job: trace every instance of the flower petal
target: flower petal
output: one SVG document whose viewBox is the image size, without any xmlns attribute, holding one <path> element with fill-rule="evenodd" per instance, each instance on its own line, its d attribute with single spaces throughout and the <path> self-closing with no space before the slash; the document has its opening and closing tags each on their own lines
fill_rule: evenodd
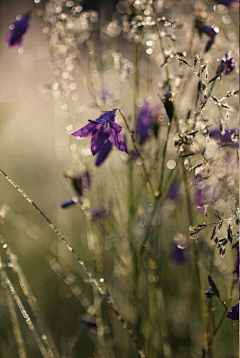
<svg viewBox="0 0 240 358">
<path fill-rule="evenodd" d="M 109 122 L 110 125 L 112 129 L 113 129 L 118 133 L 120 133 L 122 131 L 122 127 L 116 123 L 114 122 Z"/>
<path fill-rule="evenodd" d="M 109 139 L 99 152 L 99 153 L 97 157 L 96 164 L 95 162 L 96 166 L 100 166 L 105 160 L 108 156 L 109 154 L 112 149 L 112 144 Z"/>
<path fill-rule="evenodd" d="M 102 148 L 109 138 L 110 128 L 109 122 L 105 122 L 107 123 L 102 124 L 100 128 L 95 131 L 94 132 L 91 139 L 91 146 L 92 154 L 94 155 L 98 153 Z"/>
<path fill-rule="evenodd" d="M 106 122 L 107 121 L 109 121 L 114 122 L 115 120 L 115 113 L 112 111 L 108 111 L 106 112 L 101 115 L 95 120 L 91 120 L 91 122 L 96 123 L 102 124 Z"/>
<path fill-rule="evenodd" d="M 93 135 L 94 131 L 96 131 L 97 127 L 98 126 L 94 123 L 91 122 L 85 126 L 77 131 L 71 134 L 73 135 L 73 136 L 82 138 L 84 137 L 88 137 Z"/>
<path fill-rule="evenodd" d="M 125 142 L 121 134 L 116 132 L 113 128 L 110 133 L 110 134 L 109 138 L 112 144 L 116 146 L 119 150 L 127 153 L 127 147 Z"/>
</svg>

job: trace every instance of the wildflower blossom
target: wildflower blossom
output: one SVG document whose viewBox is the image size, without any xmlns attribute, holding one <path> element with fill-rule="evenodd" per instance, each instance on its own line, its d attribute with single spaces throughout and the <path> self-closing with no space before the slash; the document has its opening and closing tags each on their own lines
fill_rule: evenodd
<svg viewBox="0 0 240 358">
<path fill-rule="evenodd" d="M 155 122 L 157 122 L 153 120 L 156 119 L 158 111 L 160 110 L 160 106 L 158 105 L 156 106 L 151 109 L 148 101 L 144 101 L 143 105 L 142 106 L 138 115 L 137 122 L 136 134 L 137 138 L 140 142 L 140 143 L 144 143 L 148 137 L 149 137 L 152 132 L 152 128 Z"/>
<path fill-rule="evenodd" d="M 23 40 L 23 36 L 26 32 L 29 26 L 29 24 L 30 12 L 27 12 L 27 13 L 23 15 L 11 25 L 10 26 L 9 31 L 6 37 L 6 43 L 11 47 L 13 47 L 21 44 Z"/>
<path fill-rule="evenodd" d="M 237 302 L 237 304 L 232 306 L 232 309 L 229 311 L 228 312 L 226 317 L 232 320 L 234 320 L 238 322 L 239 322 L 239 302 Z"/>
<path fill-rule="evenodd" d="M 218 69 L 217 73 L 221 73 L 221 72 L 225 71 L 224 74 L 225 76 L 232 72 L 235 68 L 237 65 L 237 61 L 236 63 L 233 57 L 231 57 L 231 51 L 226 51 L 225 53 L 225 57 L 222 58 L 220 65 Z"/>
<path fill-rule="evenodd" d="M 166 199 L 172 200 L 176 201 L 179 196 L 180 192 L 180 184 L 178 180 L 175 180 L 171 185 L 166 195 Z"/>
<path fill-rule="evenodd" d="M 186 263 L 188 260 L 188 256 L 186 250 L 186 248 L 177 241 L 175 240 L 173 240 L 171 245 L 170 260 L 170 265 L 173 266 Z"/>
<path fill-rule="evenodd" d="M 98 154 L 103 148 L 105 151 L 104 145 L 108 144 L 107 145 L 107 149 L 109 149 L 111 144 L 116 146 L 119 150 L 127 153 L 127 147 L 125 142 L 123 138 L 120 133 L 122 131 L 122 127 L 115 122 L 115 111 L 107 111 L 95 120 L 89 120 L 90 123 L 85 126 L 72 134 L 73 136 L 81 138 L 86 137 L 91 137 L 91 150 L 93 155 Z M 99 161 L 102 162 L 106 157 L 106 150 L 103 155 L 104 159 Z"/>
<path fill-rule="evenodd" d="M 61 204 L 61 207 L 65 209 L 73 206 L 77 204 L 79 200 L 79 196 L 80 197 L 83 195 L 85 190 L 89 190 L 91 187 L 91 178 L 88 172 L 82 174 L 75 177 L 71 171 L 67 171 L 65 174 L 65 178 L 67 178 L 71 183 L 76 194 L 76 195 L 72 197 L 72 198 L 65 201 Z"/>
<path fill-rule="evenodd" d="M 207 36 L 212 39 L 214 39 L 218 32 L 218 29 L 213 26 L 205 25 L 201 25 L 199 29 L 200 29 L 201 33 L 205 34 Z"/>
<path fill-rule="evenodd" d="M 211 138 L 217 141 L 221 140 L 220 141 L 221 143 L 225 145 L 232 146 L 230 145 L 234 146 L 235 144 L 234 137 L 235 139 L 235 136 L 238 143 L 238 138 L 237 138 L 239 134 L 239 130 L 234 128 L 233 128 L 229 130 L 225 130 L 222 134 L 220 130 L 221 129 L 215 129 L 209 132 L 210 139 Z"/>
</svg>

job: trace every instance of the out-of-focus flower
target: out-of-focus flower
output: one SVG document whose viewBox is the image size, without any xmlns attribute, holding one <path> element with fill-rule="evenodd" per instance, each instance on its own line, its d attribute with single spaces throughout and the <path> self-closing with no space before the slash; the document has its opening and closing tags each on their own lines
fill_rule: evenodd
<svg viewBox="0 0 240 358">
<path fill-rule="evenodd" d="M 237 304 L 232 306 L 232 309 L 229 311 L 228 312 L 226 317 L 232 320 L 234 320 L 238 322 L 239 322 L 239 302 L 237 302 Z"/>
<path fill-rule="evenodd" d="M 89 120 L 90 123 L 85 126 L 72 134 L 73 136 L 81 138 L 86 137 L 91 137 L 91 146 L 92 154 L 94 155 L 100 152 L 108 141 L 113 145 L 115 145 L 119 150 L 127 153 L 127 147 L 125 142 L 123 138 L 120 133 L 122 131 L 122 127 L 115 122 L 115 111 L 107 111 L 95 120 Z M 108 144 L 109 148 L 110 146 L 109 142 Z"/>
<path fill-rule="evenodd" d="M 225 53 L 225 57 L 223 57 L 220 63 L 220 65 L 217 71 L 219 74 L 224 71 L 225 71 L 224 74 L 225 76 L 232 72 L 235 68 L 237 65 L 237 61 L 236 63 L 233 57 L 231 57 L 231 51 L 226 51 Z"/>
<path fill-rule="evenodd" d="M 11 47 L 17 46 L 18 45 L 20 46 L 23 40 L 23 36 L 26 32 L 29 26 L 30 12 L 27 12 L 27 13 L 19 17 L 14 23 L 10 25 L 8 35 L 7 33 L 6 39 L 6 43 Z"/>
<path fill-rule="evenodd" d="M 70 181 L 76 194 L 77 195 L 72 197 L 72 198 L 65 201 L 61 204 L 61 207 L 65 209 L 73 206 L 77 204 L 78 202 L 79 197 L 83 195 L 86 190 L 90 190 L 91 186 L 91 177 L 89 173 L 87 172 L 76 176 L 75 177 L 71 171 L 67 171 L 64 175 L 66 179 Z"/>
<path fill-rule="evenodd" d="M 72 207 L 73 206 L 77 204 L 78 203 L 78 199 L 77 197 L 73 197 L 73 198 L 66 200 L 61 204 L 61 207 L 65 209 L 66 208 Z"/>
<path fill-rule="evenodd" d="M 79 321 L 85 323 L 83 324 L 87 324 L 85 325 L 92 328 L 97 328 L 97 323 L 95 318 L 94 317 L 90 317 L 85 315 L 80 316 L 78 317 Z"/>
<path fill-rule="evenodd" d="M 186 243 L 184 238 L 180 234 L 174 238 L 171 244 L 170 257 L 170 266 L 175 266 L 179 264 L 183 264 L 187 262 L 188 260 L 188 254 L 186 250 Z"/>
<path fill-rule="evenodd" d="M 180 191 L 180 184 L 178 180 L 175 180 L 171 185 L 166 195 L 166 199 L 174 200 L 175 201 L 179 197 Z"/>
<path fill-rule="evenodd" d="M 158 116 L 158 113 L 161 107 L 157 105 L 151 109 L 150 106 L 149 102 L 145 100 L 142 106 L 138 115 L 137 121 L 136 134 L 137 138 L 142 145 L 146 140 L 152 133 L 153 132 L 152 128 L 153 128 L 155 121 L 158 126 L 157 120 Z M 154 130 L 154 131 L 156 135 L 157 136 L 156 130 Z"/>
<path fill-rule="evenodd" d="M 215 129 L 211 131 L 210 132 L 209 134 L 210 138 L 211 138 L 218 141 L 220 140 L 221 143 L 225 145 L 232 146 L 238 145 L 239 141 L 239 130 L 234 128 L 233 128 L 229 130 L 225 130 L 224 133 L 221 133 L 220 129 Z"/>
<path fill-rule="evenodd" d="M 94 208 L 92 208 L 91 211 L 91 216 L 93 221 L 97 221 L 102 219 L 103 215 L 106 215 L 106 210 L 105 212 L 102 208 L 96 207 Z"/>
<path fill-rule="evenodd" d="M 206 298 L 210 298 L 214 296 L 214 292 L 213 291 L 209 289 L 210 290 L 205 291 L 205 293 L 204 294 L 208 297 Z"/>
<path fill-rule="evenodd" d="M 220 4 L 227 6 L 225 7 L 233 8 L 237 8 L 239 1 L 240 0 L 215 0 Z"/>
<path fill-rule="evenodd" d="M 214 39 L 217 34 L 219 31 L 219 29 L 213 26 L 205 25 L 201 25 L 199 29 L 200 29 L 201 33 L 205 34 L 207 36 L 212 39 Z"/>
</svg>

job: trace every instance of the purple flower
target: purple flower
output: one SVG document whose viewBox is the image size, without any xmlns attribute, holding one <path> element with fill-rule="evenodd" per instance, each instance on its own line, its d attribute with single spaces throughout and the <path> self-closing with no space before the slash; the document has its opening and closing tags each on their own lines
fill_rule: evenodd
<svg viewBox="0 0 240 358">
<path fill-rule="evenodd" d="M 171 244 L 170 257 L 170 266 L 175 266 L 179 264 L 183 264 L 187 262 L 188 260 L 188 255 L 186 249 L 185 240 L 181 238 L 177 237 L 175 238 L 174 238 Z"/>
<path fill-rule="evenodd" d="M 232 306 L 232 309 L 229 311 L 228 312 L 226 317 L 232 320 L 234 320 L 238 322 L 239 322 L 239 302 L 237 302 L 237 304 Z"/>
<path fill-rule="evenodd" d="M 237 65 L 237 61 L 236 63 L 233 57 L 231 57 L 231 51 L 226 51 L 225 53 L 225 57 L 222 58 L 220 65 L 217 72 L 220 73 L 224 71 L 225 71 L 224 74 L 225 76 L 233 71 Z"/>
<path fill-rule="evenodd" d="M 142 106 L 138 115 L 137 121 L 136 134 L 137 138 L 141 144 L 145 142 L 148 137 L 152 134 L 152 128 L 155 122 L 157 123 L 156 119 L 158 116 L 158 111 L 160 110 L 160 106 L 158 105 L 150 109 L 150 106 L 148 101 L 144 101 L 143 105 Z"/>
<path fill-rule="evenodd" d="M 105 211 L 102 209 L 98 207 L 94 207 L 96 208 L 91 209 L 91 213 L 92 219 L 93 221 L 97 221 L 101 219 L 102 219 L 103 215 L 106 215 L 106 211 Z"/>
<path fill-rule="evenodd" d="M 214 39 L 218 32 L 219 31 L 218 28 L 216 28 L 212 26 L 206 25 L 201 25 L 199 29 L 201 33 L 202 33 L 208 36 L 209 38 Z"/>
<path fill-rule="evenodd" d="M 210 298 L 214 296 L 214 292 L 213 291 L 209 289 L 210 290 L 205 291 L 205 293 L 204 294 L 208 297 L 206 298 Z"/>
<path fill-rule="evenodd" d="M 112 149 L 112 144 L 109 139 L 104 145 L 100 151 L 99 151 L 96 161 L 96 166 L 100 166 L 105 160 L 109 154 Z"/>
<path fill-rule="evenodd" d="M 217 0 L 218 3 L 226 6 L 227 7 L 231 8 L 235 8 L 239 5 L 236 4 L 239 3 L 239 0 Z"/>
<path fill-rule="evenodd" d="M 85 137 L 91 137 L 91 146 L 92 154 L 94 155 L 98 153 L 100 154 L 101 150 L 104 149 L 104 153 L 100 159 L 100 165 L 109 153 L 110 149 L 110 144 L 114 145 L 120 150 L 127 153 L 127 147 L 125 142 L 123 138 L 120 133 L 122 131 L 122 127 L 115 122 L 115 111 L 107 111 L 95 120 L 89 120 L 90 123 L 85 126 L 72 134 L 74 136 L 82 138 Z M 105 145 L 109 142 L 106 149 Z"/>
<path fill-rule="evenodd" d="M 218 141 L 220 140 L 222 144 L 230 146 L 235 146 L 235 144 L 234 137 L 238 137 L 239 135 L 239 130 L 234 128 L 233 128 L 229 130 L 225 130 L 223 134 L 222 132 L 222 136 L 221 133 L 220 129 L 215 129 L 211 131 L 210 132 L 209 134 L 210 138 L 211 138 Z M 239 142 L 237 138 L 237 143 Z"/>
<path fill-rule="evenodd" d="M 72 197 L 72 198 L 65 201 L 61 204 L 61 207 L 65 209 L 73 206 L 78 203 L 78 197 L 80 197 L 85 194 L 84 193 L 85 191 L 90 189 L 91 187 L 91 177 L 88 172 L 84 173 L 80 175 L 74 176 L 72 172 L 71 171 L 67 171 L 64 175 L 71 183 L 75 192 L 77 196 Z"/>
<path fill-rule="evenodd" d="M 29 26 L 29 24 L 30 12 L 27 12 L 27 13 L 23 15 L 11 25 L 10 24 L 8 35 L 7 33 L 6 39 L 6 43 L 11 47 L 18 46 L 16 45 L 21 45 L 23 38 L 23 36 L 26 32 Z"/>
<path fill-rule="evenodd" d="M 180 184 L 178 180 L 175 180 L 171 185 L 166 195 L 166 199 L 172 200 L 176 201 L 179 196 L 180 192 Z"/>
</svg>

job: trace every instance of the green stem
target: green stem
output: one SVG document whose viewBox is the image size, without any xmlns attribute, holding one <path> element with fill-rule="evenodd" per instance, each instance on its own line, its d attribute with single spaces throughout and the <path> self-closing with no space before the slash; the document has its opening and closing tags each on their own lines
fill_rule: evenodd
<svg viewBox="0 0 240 358">
<path fill-rule="evenodd" d="M 72 254 L 83 269 L 89 278 L 91 283 L 98 289 L 99 293 L 103 295 L 110 306 L 117 316 L 119 321 L 121 322 L 122 326 L 129 336 L 136 347 L 138 353 L 141 358 L 146 358 L 146 356 L 131 329 L 130 330 L 126 321 L 122 318 L 117 309 L 112 299 L 106 286 L 101 284 L 93 275 L 84 262 L 80 258 L 74 249 L 63 236 L 57 228 L 50 220 L 33 201 L 17 184 L 0 169 L 0 174 L 2 174 L 9 183 L 29 202 L 44 219 L 55 233 L 58 237 Z"/>
</svg>

